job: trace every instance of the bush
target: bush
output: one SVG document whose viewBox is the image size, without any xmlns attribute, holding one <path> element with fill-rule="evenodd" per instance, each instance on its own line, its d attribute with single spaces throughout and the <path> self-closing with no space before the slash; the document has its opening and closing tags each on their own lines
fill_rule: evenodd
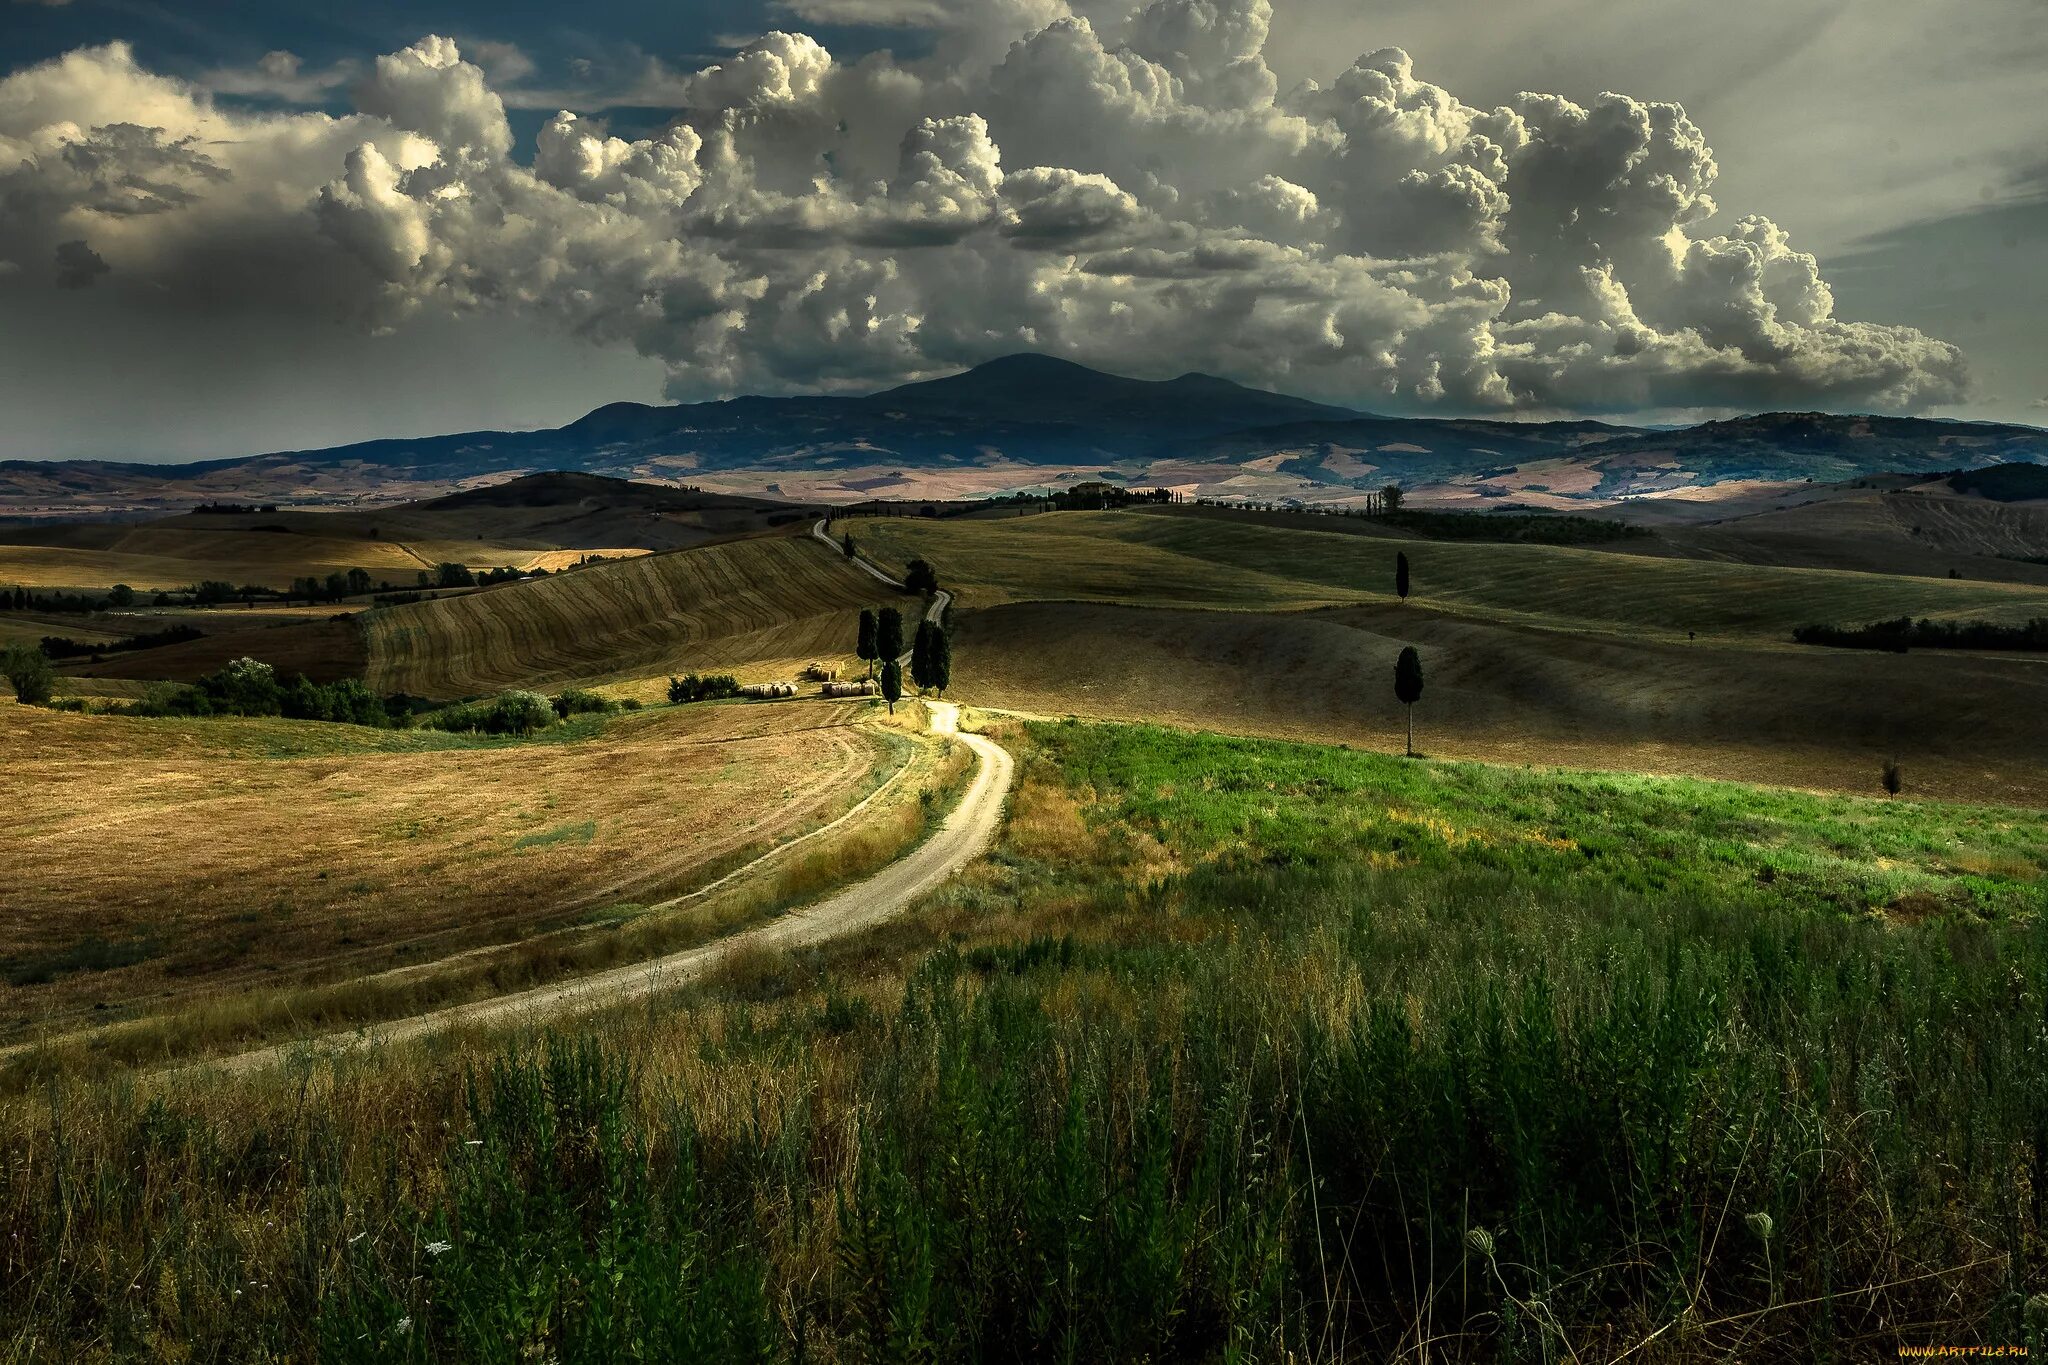
<svg viewBox="0 0 2048 1365">
<path fill-rule="evenodd" d="M 730 674 L 712 675 L 700 675 L 692 673 L 679 678 L 672 676 L 669 681 L 668 696 L 671 704 L 681 704 L 703 700 L 732 697 L 739 693 L 739 682 Z"/>
<path fill-rule="evenodd" d="M 421 722 L 425 727 L 448 732 L 500 735 L 522 735 L 542 730 L 556 722 L 557 715 L 554 703 L 543 694 L 522 690 L 510 690 L 488 700 L 458 704 L 429 714 Z"/>
<path fill-rule="evenodd" d="M 19 703 L 31 705 L 47 705 L 53 696 L 55 672 L 48 657 L 41 649 L 17 644 L 0 652 L 0 671 L 12 686 Z"/>
<path fill-rule="evenodd" d="M 622 708 L 618 702 L 591 691 L 579 689 L 570 689 L 558 694 L 552 699 L 553 709 L 560 718 L 564 719 L 577 714 L 614 714 Z"/>
</svg>

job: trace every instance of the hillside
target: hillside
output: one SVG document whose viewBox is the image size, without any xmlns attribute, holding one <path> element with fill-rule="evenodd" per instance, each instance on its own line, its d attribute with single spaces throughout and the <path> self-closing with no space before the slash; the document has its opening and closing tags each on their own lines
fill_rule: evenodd
<svg viewBox="0 0 2048 1365">
<path fill-rule="evenodd" d="M 558 429 L 399 438 L 186 466 L 0 463 L 0 514 L 179 507 L 216 495 L 305 504 L 412 498 L 537 470 L 570 470 L 824 501 L 853 502 L 884 489 L 908 498 L 1012 490 L 1110 471 L 1120 478 L 1232 497 L 1329 499 L 1395 482 L 1481 503 L 1510 498 L 1544 505 L 1606 500 L 1739 480 L 1832 481 L 1890 469 L 1925 472 L 2012 461 L 2048 461 L 2048 430 L 1991 424 L 1801 413 L 1764 414 L 1667 432 L 1591 421 L 1528 422 L 1373 415 L 1250 388 L 1207 374 L 1148 381 L 1103 373 L 1050 357 L 1016 354 L 959 373 L 860 396 L 754 396 L 674 406 L 610 404 Z"/>
<path fill-rule="evenodd" d="M 365 613 L 361 618 L 368 654 L 367 680 L 375 690 L 438 697 L 473 695 L 510 687 L 622 681 L 762 661 L 789 662 L 851 653 L 856 613 L 865 606 L 903 604 L 876 581 L 809 537 L 773 537 L 732 542 L 592 567 L 570 574 Z"/>
</svg>

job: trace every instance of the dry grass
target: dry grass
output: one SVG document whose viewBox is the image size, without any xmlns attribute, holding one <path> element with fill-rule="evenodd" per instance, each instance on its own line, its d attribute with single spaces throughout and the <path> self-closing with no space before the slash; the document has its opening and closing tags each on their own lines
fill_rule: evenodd
<svg viewBox="0 0 2048 1365">
<path fill-rule="evenodd" d="M 19 710 L 0 734 L 0 795 L 16 818 L 0 859 L 11 914 L 0 930 L 0 953 L 16 977 L 49 981 L 0 990 L 14 1027 L 107 1004 L 185 996 L 317 969 L 330 976 L 434 957 L 616 906 L 650 903 L 700 884 L 747 853 L 842 811 L 866 791 L 886 746 L 856 723 L 872 708 L 862 704 L 795 702 L 771 708 L 716 704 L 617 718 L 592 740 L 476 747 L 420 732 L 385 733 L 311 723 L 157 721 Z"/>
<path fill-rule="evenodd" d="M 467 696 L 508 686 L 625 682 L 714 667 L 724 670 L 754 657 L 790 660 L 851 650 L 856 613 L 864 607 L 903 601 L 809 538 L 776 537 L 709 546 L 588 569 L 562 577 L 368 613 L 363 619 L 369 647 L 369 683 L 375 689 L 433 696 Z"/>
</svg>

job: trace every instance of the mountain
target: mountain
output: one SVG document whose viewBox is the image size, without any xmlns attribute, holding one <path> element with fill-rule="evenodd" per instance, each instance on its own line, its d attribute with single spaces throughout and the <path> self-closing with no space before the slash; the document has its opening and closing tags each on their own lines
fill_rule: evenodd
<svg viewBox="0 0 2048 1365">
<path fill-rule="evenodd" d="M 1442 487 L 1474 496 L 1601 500 L 1734 480 L 1831 481 L 1881 471 L 1934 472 L 2015 461 L 2048 462 L 2048 432 L 2027 427 L 1809 413 L 1766 414 L 1672 430 L 1583 421 L 1531 422 L 1381 416 L 1259 390 L 1200 373 L 1154 382 L 1111 375 L 1059 359 L 1025 354 L 864 396 L 747 397 L 686 405 L 608 404 L 559 429 L 395 439 L 184 466 L 17 462 L 0 463 L 0 509 L 45 513 L 172 509 L 208 497 L 237 496 L 325 502 L 424 496 L 510 473 L 555 469 L 677 483 L 712 476 L 793 496 L 927 496 L 924 486 L 968 490 L 1051 482 L 1060 472 L 1114 471 L 1125 479 L 1278 499 L 1399 482 L 1411 488 Z"/>
</svg>

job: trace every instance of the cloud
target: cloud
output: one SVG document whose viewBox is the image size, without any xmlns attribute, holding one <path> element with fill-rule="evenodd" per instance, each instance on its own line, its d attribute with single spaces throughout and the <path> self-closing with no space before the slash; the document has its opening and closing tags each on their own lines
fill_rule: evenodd
<svg viewBox="0 0 2048 1365">
<path fill-rule="evenodd" d="M 300 104 L 323 103 L 358 77 L 360 65 L 343 59 L 315 72 L 306 70 L 300 56 L 282 49 L 266 53 L 253 66 L 216 68 L 200 78 L 199 83 L 212 93 Z"/>
<path fill-rule="evenodd" d="M 1495 412 L 1787 406 L 1917 409 L 1958 400 L 1970 384 L 1960 352 L 1911 328 L 1842 320 L 1818 262 L 1768 216 L 1725 212 L 1714 194 L 1721 170 L 1703 130 L 1675 103 L 1607 93 L 1583 103 L 1540 93 L 1481 108 L 1424 78 L 1400 49 L 1380 49 L 1283 93 L 1266 60 L 1268 0 L 1155 0 L 1131 16 L 1050 0 L 789 0 L 792 20 L 917 25 L 939 34 L 929 57 L 841 59 L 801 31 L 772 31 L 694 72 L 649 63 L 636 81 L 676 111 L 661 133 L 631 140 L 568 108 L 552 114 L 528 154 L 516 151 L 505 107 L 534 100 L 524 53 L 430 37 L 361 67 L 347 115 L 217 104 L 224 83 L 183 83 L 144 70 L 124 45 L 82 50 L 0 80 L 0 258 L 36 259 L 73 242 L 110 270 L 89 274 L 135 307 L 237 308 L 384 331 L 447 314 L 514 314 L 662 360 L 675 396 L 879 386 L 1026 349 L 1162 376 L 1197 368 L 1364 407 Z M 279 85 L 310 77 L 281 55 L 267 74 Z"/>
<path fill-rule="evenodd" d="M 59 288 L 72 290 L 88 288 L 101 276 L 110 272 L 110 266 L 83 239 L 59 243 L 55 250 L 55 281 Z"/>
</svg>

